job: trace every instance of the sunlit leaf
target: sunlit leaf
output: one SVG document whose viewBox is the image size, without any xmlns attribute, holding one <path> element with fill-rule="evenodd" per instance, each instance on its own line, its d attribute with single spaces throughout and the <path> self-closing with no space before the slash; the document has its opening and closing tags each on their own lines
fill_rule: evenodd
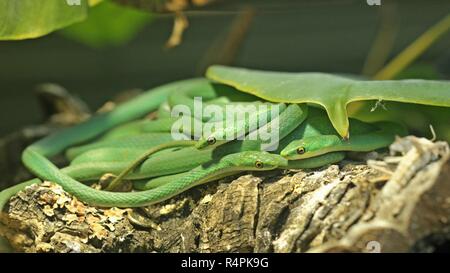
<svg viewBox="0 0 450 273">
<path fill-rule="evenodd" d="M 90 9 L 88 19 L 80 23 L 71 26 L 61 31 L 64 36 L 77 41 L 88 45 L 92 47 L 116 46 L 124 44 L 130 40 L 147 24 L 151 21 L 152 15 L 149 13 L 115 4 L 109 1 L 105 1 Z"/>
<path fill-rule="evenodd" d="M 40 37 L 53 31 L 83 20 L 86 18 L 87 14 L 88 5 L 86 0 L 80 0 L 79 5 L 77 1 L 71 3 L 75 3 L 75 5 L 68 5 L 70 0 L 0 0 L 0 40 L 16 40 Z"/>
<path fill-rule="evenodd" d="M 98 4 L 104 0 L 88 0 L 89 6 L 94 6 Z"/>
</svg>

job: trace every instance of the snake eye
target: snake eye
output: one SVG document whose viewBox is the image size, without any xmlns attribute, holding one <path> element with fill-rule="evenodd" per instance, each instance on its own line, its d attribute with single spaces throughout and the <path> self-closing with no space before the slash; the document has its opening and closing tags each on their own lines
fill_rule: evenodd
<svg viewBox="0 0 450 273">
<path fill-rule="evenodd" d="M 297 150 L 297 154 L 301 154 L 300 155 L 305 153 L 305 148 L 303 147 L 299 147 Z"/>
<path fill-rule="evenodd" d="M 214 145 L 216 142 L 216 138 L 211 136 L 212 137 L 208 137 L 207 142 L 209 145 Z"/>
<path fill-rule="evenodd" d="M 255 167 L 261 169 L 259 168 L 263 168 L 263 163 L 262 162 L 258 160 L 258 161 L 255 162 Z"/>
</svg>

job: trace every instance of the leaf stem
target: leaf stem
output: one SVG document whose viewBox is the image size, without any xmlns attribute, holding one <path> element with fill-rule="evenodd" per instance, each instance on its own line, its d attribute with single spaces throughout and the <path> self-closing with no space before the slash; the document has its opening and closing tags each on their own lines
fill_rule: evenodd
<svg viewBox="0 0 450 273">
<path fill-rule="evenodd" d="M 410 64 L 417 58 L 436 41 L 446 33 L 450 28 L 450 14 L 449 14 L 441 20 L 430 28 L 418 38 L 399 54 L 389 63 L 374 76 L 373 79 L 378 80 L 386 80 L 391 79 L 394 77 Z"/>
</svg>

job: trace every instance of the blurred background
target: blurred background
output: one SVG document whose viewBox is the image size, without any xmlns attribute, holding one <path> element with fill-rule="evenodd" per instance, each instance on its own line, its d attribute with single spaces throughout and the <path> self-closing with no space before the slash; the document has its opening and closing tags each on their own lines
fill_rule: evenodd
<svg viewBox="0 0 450 273">
<path fill-rule="evenodd" d="M 39 38 L 29 40 L 0 42 L 0 136 L 27 125 L 42 122 L 43 118 L 34 91 L 37 84 L 50 82 L 60 84 L 89 104 L 91 109 L 96 109 L 113 96 L 122 91 L 137 88 L 144 90 L 166 82 L 203 75 L 205 69 L 209 64 L 218 63 L 251 68 L 285 71 L 315 71 L 372 75 L 383 65 L 429 28 L 450 13 L 450 0 L 415 0 L 393 1 L 381 0 L 381 6 L 369 6 L 366 0 L 329 1 L 321 0 L 310 1 L 264 0 L 245 1 L 223 0 L 199 7 L 187 8 L 178 20 L 183 23 L 186 18 L 188 25 L 179 42 L 169 39 L 173 29 L 174 13 L 151 13 L 131 10 L 127 13 L 110 2 L 101 3 L 90 11 L 88 20 Z M 403 77 L 417 77 L 435 79 L 450 79 L 450 35 L 447 34 L 437 41 L 403 73 Z M 385 50 L 377 55 L 373 52 L 374 43 Z"/>
</svg>

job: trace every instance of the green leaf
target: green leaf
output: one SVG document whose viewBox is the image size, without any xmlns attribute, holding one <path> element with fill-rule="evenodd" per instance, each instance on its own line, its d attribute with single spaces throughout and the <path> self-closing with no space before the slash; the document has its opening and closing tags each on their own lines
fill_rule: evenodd
<svg viewBox="0 0 450 273">
<path fill-rule="evenodd" d="M 98 4 L 104 0 L 88 0 L 89 6 L 94 6 Z"/>
<path fill-rule="evenodd" d="M 312 103 L 320 105 L 325 108 L 334 127 L 341 136 L 348 137 L 349 124 L 348 120 L 347 105 L 352 102 L 370 100 L 382 100 L 421 104 L 437 106 L 450 107 L 450 81 L 422 80 L 363 81 L 324 73 L 294 73 L 262 71 L 239 68 L 235 68 L 215 65 L 210 67 L 207 71 L 206 76 L 213 81 L 231 86 L 239 90 L 273 102 L 296 103 Z"/>
<path fill-rule="evenodd" d="M 53 31 L 83 20 L 86 18 L 88 5 L 86 0 L 80 0 L 80 5 L 69 5 L 67 0 L 0 0 L 0 40 L 16 40 L 40 37 Z"/>
<path fill-rule="evenodd" d="M 108 1 L 105 1 L 90 9 L 88 19 L 80 23 L 71 26 L 62 30 L 61 33 L 66 37 L 88 45 L 89 46 L 99 48 L 107 46 L 119 46 L 124 44 L 130 40 L 147 24 L 151 21 L 152 15 L 149 13 L 118 5 Z"/>
</svg>

